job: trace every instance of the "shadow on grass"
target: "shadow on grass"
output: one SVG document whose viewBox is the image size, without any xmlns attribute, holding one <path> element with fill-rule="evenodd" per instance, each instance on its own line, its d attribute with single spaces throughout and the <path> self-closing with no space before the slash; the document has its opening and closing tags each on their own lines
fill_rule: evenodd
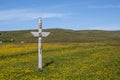
<svg viewBox="0 0 120 80">
<path fill-rule="evenodd" d="M 52 61 L 46 62 L 46 63 L 43 67 L 44 69 L 50 65 L 54 63 L 53 59 Z"/>
</svg>

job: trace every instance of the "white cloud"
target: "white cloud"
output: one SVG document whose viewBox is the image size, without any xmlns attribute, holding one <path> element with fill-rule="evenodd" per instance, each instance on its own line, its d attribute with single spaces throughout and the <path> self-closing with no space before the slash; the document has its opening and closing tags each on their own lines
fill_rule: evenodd
<svg viewBox="0 0 120 80">
<path fill-rule="evenodd" d="M 120 5 L 91 5 L 89 6 L 87 7 L 89 8 L 120 8 Z"/>
<path fill-rule="evenodd" d="M 58 17 L 63 17 L 69 14 L 61 13 L 47 13 L 35 12 L 31 10 L 27 9 L 29 10 L 22 9 L 18 9 L 16 10 L 8 10 L 0 11 L 0 20 L 26 20 L 35 19 L 40 17 L 45 18 Z"/>
</svg>

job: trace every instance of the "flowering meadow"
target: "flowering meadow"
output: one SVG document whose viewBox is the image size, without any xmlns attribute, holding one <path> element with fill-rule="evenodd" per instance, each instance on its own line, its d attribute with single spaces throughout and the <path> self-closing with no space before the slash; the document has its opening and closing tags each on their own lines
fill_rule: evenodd
<svg viewBox="0 0 120 80">
<path fill-rule="evenodd" d="M 32 43 L 26 44 L 28 43 L 22 44 L 0 44 L 0 80 L 120 80 L 120 43 L 115 42 L 113 43 L 103 43 L 99 42 L 99 43 L 55 43 L 43 43 L 42 49 L 43 47 L 43 70 L 41 71 L 39 71 L 37 67 L 38 65 L 38 51 L 37 43 Z"/>
</svg>

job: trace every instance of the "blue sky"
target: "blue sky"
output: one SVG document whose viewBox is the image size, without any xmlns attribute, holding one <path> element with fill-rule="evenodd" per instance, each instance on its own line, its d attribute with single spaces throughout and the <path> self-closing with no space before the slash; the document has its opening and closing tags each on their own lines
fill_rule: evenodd
<svg viewBox="0 0 120 80">
<path fill-rule="evenodd" d="M 120 0 L 0 0 L 0 31 L 17 30 L 36 29 L 38 28 L 38 18 L 41 17 L 43 18 L 43 27 L 44 29 L 51 28 L 60 28 L 78 30 L 120 30 Z"/>
</svg>

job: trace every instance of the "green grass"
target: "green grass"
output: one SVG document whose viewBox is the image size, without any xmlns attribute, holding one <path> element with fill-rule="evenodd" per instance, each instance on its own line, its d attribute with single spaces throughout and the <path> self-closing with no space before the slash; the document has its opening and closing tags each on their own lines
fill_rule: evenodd
<svg viewBox="0 0 120 80">
<path fill-rule="evenodd" d="M 62 44 L 51 43 L 47 44 L 43 44 L 43 71 L 38 71 L 37 68 L 37 49 L 36 47 L 36 51 L 32 51 L 32 48 L 29 53 L 29 51 L 25 53 L 22 52 L 18 54 L 19 53 L 13 53 L 17 55 L 14 55 L 11 53 L 12 56 L 8 55 L 8 56 L 9 57 L 1 58 L 0 56 L 0 79 L 3 80 L 49 80 L 47 79 L 52 80 L 119 80 L 120 78 L 120 54 L 120 43 L 114 43 L 116 42 L 112 43 L 80 43 Z M 26 44 L 20 44 L 22 45 L 18 47 L 18 49 L 24 46 Z M 1 48 L 4 45 L 0 45 Z M 8 54 L 4 55 L 2 56 L 7 56 L 7 55 Z M 38 45 L 34 45 L 35 47 Z M 31 45 L 32 47 L 32 44 L 28 44 Z"/>
<path fill-rule="evenodd" d="M 76 42 L 120 42 L 120 31 L 110 31 L 94 30 L 73 30 L 57 29 L 47 29 L 42 31 L 47 31 L 52 33 L 48 36 L 49 37 L 43 38 L 43 42 L 56 43 L 56 42 L 59 43 L 69 43 L 73 42 L 71 43 Z M 22 31 L 8 31 L 0 32 L 3 35 L 0 35 L 0 40 L 2 40 L 4 42 L 11 42 L 11 39 L 14 39 L 14 41 L 12 42 L 17 43 L 21 43 L 19 42 L 24 41 L 26 43 L 37 42 L 37 38 L 34 38 L 31 34 L 30 32 L 33 31 L 38 31 L 36 30 L 26 30 Z"/>
</svg>

